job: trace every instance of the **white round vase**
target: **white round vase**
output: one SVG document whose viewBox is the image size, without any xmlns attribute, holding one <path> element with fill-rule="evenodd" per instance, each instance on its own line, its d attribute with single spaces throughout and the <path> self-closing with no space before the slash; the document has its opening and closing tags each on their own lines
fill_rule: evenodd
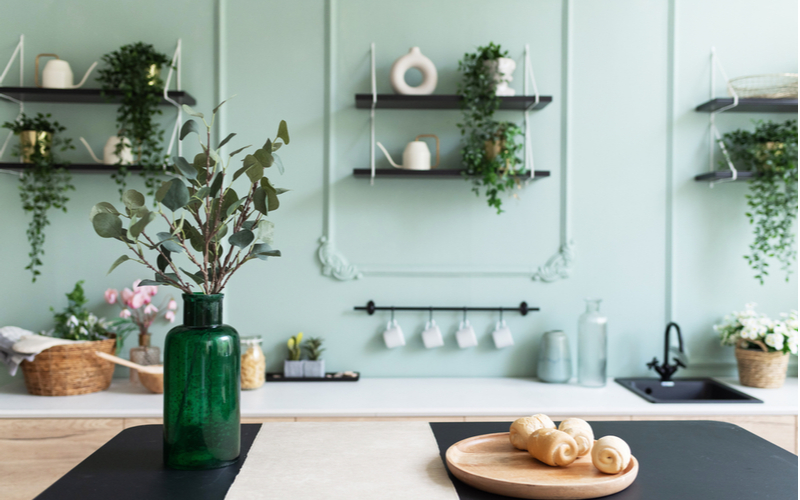
<svg viewBox="0 0 800 500">
<path fill-rule="evenodd" d="M 432 61 L 421 53 L 419 47 L 412 47 L 408 54 L 400 57 L 393 64 L 390 73 L 390 82 L 394 90 L 397 94 L 408 95 L 428 95 L 433 93 L 437 85 L 438 77 L 436 68 Z M 404 77 L 406 72 L 413 68 L 417 69 L 422 73 L 423 79 L 420 85 L 413 87 L 407 84 Z"/>
</svg>

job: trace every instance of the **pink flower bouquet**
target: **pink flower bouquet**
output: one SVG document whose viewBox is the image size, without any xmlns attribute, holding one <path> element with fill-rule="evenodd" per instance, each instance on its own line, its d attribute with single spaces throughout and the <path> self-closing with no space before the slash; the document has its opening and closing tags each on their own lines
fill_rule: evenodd
<svg viewBox="0 0 800 500">
<path fill-rule="evenodd" d="M 109 289 L 104 293 L 106 302 L 110 304 L 118 304 L 121 309 L 119 316 L 124 319 L 130 319 L 139 329 L 141 335 L 147 335 L 149 328 L 158 317 L 162 316 L 171 323 L 175 321 L 176 301 L 171 297 L 164 299 L 158 308 L 152 302 L 158 291 L 158 286 L 139 286 L 140 280 L 136 280 L 133 284 L 131 289 L 126 288 L 119 292 L 114 289 Z"/>
</svg>

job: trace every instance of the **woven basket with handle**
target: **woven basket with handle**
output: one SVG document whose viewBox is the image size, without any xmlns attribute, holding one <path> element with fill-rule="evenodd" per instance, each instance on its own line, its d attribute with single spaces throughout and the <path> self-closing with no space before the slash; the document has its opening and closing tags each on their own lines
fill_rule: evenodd
<svg viewBox="0 0 800 500">
<path fill-rule="evenodd" d="M 735 350 L 738 367 L 740 383 L 745 386 L 760 388 L 779 388 L 783 386 L 785 380 L 789 358 L 789 354 L 780 352 L 769 352 L 766 346 L 760 341 L 753 342 L 762 349 L 756 350 L 743 348 L 742 344 L 738 345 Z"/>
<path fill-rule="evenodd" d="M 31 395 L 52 396 L 63 396 L 93 393 L 107 389 L 110 385 L 114 370 L 114 364 L 95 355 L 95 350 L 115 354 L 116 338 L 105 340 L 55 346 L 47 349 L 36 355 L 33 362 L 24 361 L 21 365 L 27 390 Z"/>
</svg>

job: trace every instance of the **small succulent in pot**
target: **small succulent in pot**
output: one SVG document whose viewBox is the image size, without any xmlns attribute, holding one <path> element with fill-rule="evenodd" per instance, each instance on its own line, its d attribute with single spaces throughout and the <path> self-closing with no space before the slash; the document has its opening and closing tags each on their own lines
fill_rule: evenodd
<svg viewBox="0 0 800 500">
<path fill-rule="evenodd" d="M 317 337 L 311 337 L 304 344 L 308 358 L 304 363 L 304 378 L 324 378 L 325 374 L 325 359 L 320 359 L 322 352 L 326 349 L 322 347 L 324 339 Z"/>
<path fill-rule="evenodd" d="M 303 361 L 301 361 L 302 353 L 302 345 L 303 333 L 301 332 L 290 338 L 287 342 L 289 353 L 288 359 L 284 361 L 284 376 L 287 378 L 303 378 Z"/>
</svg>

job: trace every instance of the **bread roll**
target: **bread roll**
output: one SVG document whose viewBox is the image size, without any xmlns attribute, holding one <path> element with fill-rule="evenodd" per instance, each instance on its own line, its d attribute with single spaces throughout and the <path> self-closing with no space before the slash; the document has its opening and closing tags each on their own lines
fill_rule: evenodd
<svg viewBox="0 0 800 500">
<path fill-rule="evenodd" d="M 555 425 L 548 416 L 542 414 L 538 414 L 530 417 L 523 417 L 516 420 L 511 424 L 509 437 L 512 445 L 521 450 L 527 450 L 527 444 L 529 436 L 535 431 L 541 428 L 555 428 Z"/>
<path fill-rule="evenodd" d="M 591 453 L 592 461 L 596 468 L 604 473 L 611 474 L 616 474 L 624 470 L 629 464 L 631 457 L 630 449 L 627 443 L 619 437 L 613 436 L 605 436 L 595 442 Z"/>
<path fill-rule="evenodd" d="M 530 455 L 548 465 L 555 466 L 567 466 L 574 462 L 578 455 L 578 446 L 573 437 L 566 433 L 552 428 L 543 428 L 533 432 L 530 437 L 527 444 Z"/>
<path fill-rule="evenodd" d="M 558 427 L 559 430 L 565 432 L 574 438 L 578 446 L 578 456 L 583 456 L 587 454 L 591 451 L 594 440 L 594 435 L 591 426 L 584 420 L 576 418 L 569 418 L 562 421 Z"/>
</svg>

